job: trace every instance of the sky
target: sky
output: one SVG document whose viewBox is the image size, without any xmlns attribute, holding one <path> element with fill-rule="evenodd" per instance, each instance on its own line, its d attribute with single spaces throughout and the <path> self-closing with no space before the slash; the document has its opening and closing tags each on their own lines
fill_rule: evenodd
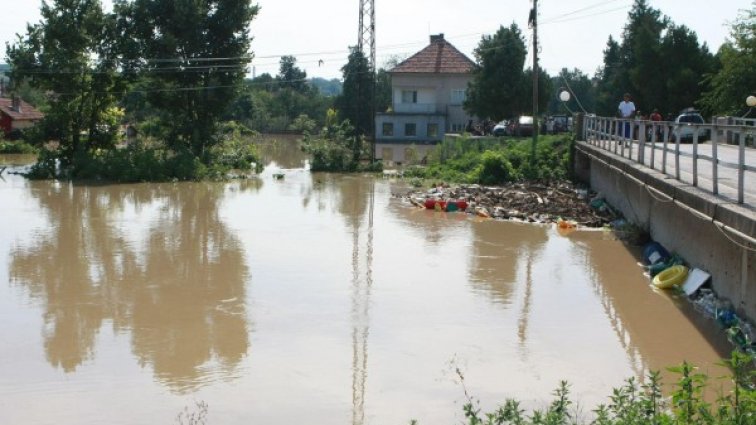
<svg viewBox="0 0 756 425">
<path fill-rule="evenodd" d="M 341 78 L 340 68 L 346 63 L 349 47 L 357 43 L 359 0 L 256 0 L 261 10 L 251 25 L 254 74 L 277 74 L 281 55 L 294 55 L 309 77 Z M 508 26 L 514 21 L 521 29 L 530 49 L 533 34 L 527 27 L 527 19 L 533 0 L 375 0 L 377 63 L 380 68 L 392 57 L 407 58 L 429 44 L 429 34 L 444 33 L 447 40 L 472 59 L 472 53 L 483 34 L 492 35 L 501 25 Z M 540 66 L 554 76 L 563 68 L 577 68 L 592 76 L 602 62 L 604 48 L 610 35 L 619 40 L 633 0 L 538 0 L 539 24 Z M 676 25 L 686 25 L 697 33 L 700 42 L 706 42 L 712 52 L 716 51 L 729 35 L 729 25 L 738 15 L 738 10 L 756 7 L 751 0 L 648 0 L 649 4 L 669 17 Z M 27 22 L 38 22 L 41 0 L 0 0 L 0 43 L 3 47 L 0 62 L 4 62 L 4 45 L 15 40 L 15 33 L 25 33 Z M 103 0 L 103 4 L 109 9 L 111 0 Z"/>
</svg>

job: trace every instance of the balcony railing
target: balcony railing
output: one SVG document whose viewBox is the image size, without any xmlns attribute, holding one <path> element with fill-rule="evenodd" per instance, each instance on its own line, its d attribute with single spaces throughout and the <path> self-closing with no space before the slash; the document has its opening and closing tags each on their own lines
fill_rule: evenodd
<svg viewBox="0 0 756 425">
<path fill-rule="evenodd" d="M 437 105 L 433 103 L 399 103 L 394 105 L 394 111 L 397 113 L 426 113 L 424 114 L 436 113 L 438 112 Z"/>
</svg>

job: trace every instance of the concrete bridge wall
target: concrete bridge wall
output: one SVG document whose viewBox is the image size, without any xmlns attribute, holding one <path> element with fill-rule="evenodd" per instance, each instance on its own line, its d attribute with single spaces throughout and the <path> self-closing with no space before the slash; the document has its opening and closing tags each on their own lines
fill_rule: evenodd
<svg viewBox="0 0 756 425">
<path fill-rule="evenodd" d="M 628 160 L 603 151 L 582 142 L 577 143 L 575 161 L 575 170 L 578 176 L 606 198 L 609 203 L 621 211 L 628 220 L 649 231 L 652 238 L 660 243 L 670 251 L 679 253 L 691 266 L 703 269 L 712 275 L 712 286 L 719 296 L 730 301 L 739 314 L 756 322 L 756 256 L 753 238 L 756 234 L 756 215 L 752 209 L 725 201 L 690 185 L 680 182 Z"/>
</svg>

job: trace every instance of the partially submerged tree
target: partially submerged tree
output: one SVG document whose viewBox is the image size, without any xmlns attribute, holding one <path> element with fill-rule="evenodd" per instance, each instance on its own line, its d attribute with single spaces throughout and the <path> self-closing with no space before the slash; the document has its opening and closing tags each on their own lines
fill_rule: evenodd
<svg viewBox="0 0 756 425">
<path fill-rule="evenodd" d="M 120 112 L 115 106 L 125 85 L 118 71 L 118 53 L 115 47 L 115 19 L 113 15 L 104 13 L 99 0 L 55 0 L 50 3 L 43 2 L 41 9 L 42 22 L 28 26 L 25 36 L 19 36 L 15 44 L 7 46 L 7 56 L 12 69 L 11 76 L 16 88 L 23 82 L 47 94 L 48 108 L 44 119 L 37 129 L 38 141 L 59 141 L 63 166 L 73 165 L 77 153 L 100 147 L 111 147 L 116 139 Z"/>
<path fill-rule="evenodd" d="M 172 148 L 189 150 L 194 156 L 202 158 L 210 147 L 218 143 L 217 124 L 241 88 L 247 72 L 247 65 L 251 59 L 249 25 L 260 9 L 247 0 L 116 0 L 116 8 L 128 23 L 124 37 L 133 41 L 129 66 L 138 71 L 147 81 L 149 102 L 160 110 L 160 120 L 167 129 L 167 141 Z"/>
</svg>

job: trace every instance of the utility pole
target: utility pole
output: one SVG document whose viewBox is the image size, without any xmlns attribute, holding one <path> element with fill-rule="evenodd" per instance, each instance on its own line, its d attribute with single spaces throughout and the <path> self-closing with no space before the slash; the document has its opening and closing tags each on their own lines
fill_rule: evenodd
<svg viewBox="0 0 756 425">
<path fill-rule="evenodd" d="M 375 14 L 375 0 L 359 0 L 360 7 L 359 14 L 358 43 L 358 50 L 369 59 L 368 65 L 370 77 L 369 103 L 370 115 L 372 121 L 371 144 L 371 150 L 370 159 L 372 163 L 375 158 L 375 95 L 376 73 Z M 370 49 L 369 54 L 365 54 L 365 47 Z M 357 93 L 361 93 L 360 86 Z"/>
<path fill-rule="evenodd" d="M 531 164 L 535 164 L 536 156 L 536 149 L 538 138 L 538 133 L 539 129 L 538 122 L 538 82 L 539 78 L 538 57 L 537 19 L 538 15 L 537 0 L 533 0 L 533 8 L 531 11 L 530 20 L 533 30 L 533 131 L 531 153 Z"/>
</svg>

